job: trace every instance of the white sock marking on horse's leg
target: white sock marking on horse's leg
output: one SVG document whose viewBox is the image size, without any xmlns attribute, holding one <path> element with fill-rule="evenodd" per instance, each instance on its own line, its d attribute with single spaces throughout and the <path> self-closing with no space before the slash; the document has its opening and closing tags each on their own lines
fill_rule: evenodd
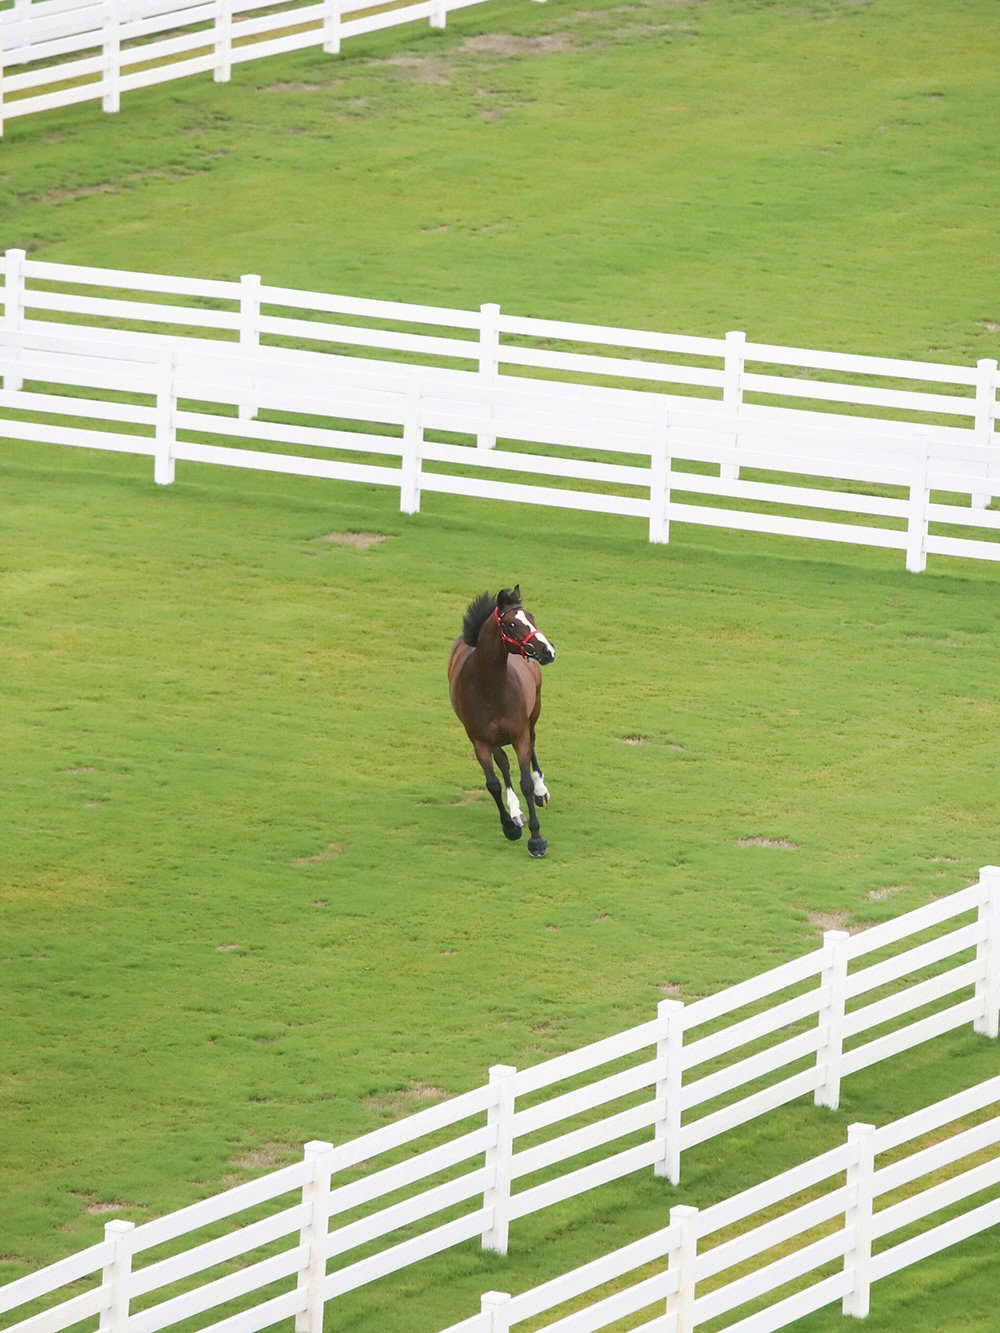
<svg viewBox="0 0 1000 1333">
<path fill-rule="evenodd" d="M 513 822 L 519 826 L 523 826 L 525 821 L 516 794 L 512 787 L 506 788 L 506 797 L 509 815 Z"/>
<path fill-rule="evenodd" d="M 533 787 L 535 799 L 543 803 L 548 800 L 550 794 L 545 784 L 543 775 L 540 770 L 532 770 Z"/>
</svg>

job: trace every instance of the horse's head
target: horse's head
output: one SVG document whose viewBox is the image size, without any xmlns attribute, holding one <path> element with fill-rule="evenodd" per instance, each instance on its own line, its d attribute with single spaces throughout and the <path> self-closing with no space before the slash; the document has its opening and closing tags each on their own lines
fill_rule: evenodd
<svg viewBox="0 0 1000 1333">
<path fill-rule="evenodd" d="M 548 639 L 537 627 L 532 616 L 522 607 L 519 584 L 512 589 L 502 589 L 497 595 L 495 613 L 502 641 L 508 652 L 537 661 L 541 666 L 549 663 L 555 658 L 555 651 Z"/>
</svg>

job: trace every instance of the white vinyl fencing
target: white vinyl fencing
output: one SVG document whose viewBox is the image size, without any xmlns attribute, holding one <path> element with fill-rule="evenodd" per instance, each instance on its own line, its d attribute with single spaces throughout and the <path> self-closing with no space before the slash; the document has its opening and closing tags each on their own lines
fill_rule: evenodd
<svg viewBox="0 0 1000 1333">
<path fill-rule="evenodd" d="M 702 1210 L 682 1205 L 671 1208 L 669 1226 L 551 1281 L 513 1297 L 500 1291 L 483 1295 L 480 1313 L 452 1326 L 444 1333 L 503 1333 L 573 1300 L 578 1308 L 533 1327 L 540 1333 L 597 1333 L 630 1316 L 632 1333 L 688 1333 L 711 1320 L 718 1333 L 770 1333 L 838 1300 L 844 1315 L 866 1317 L 873 1283 L 1000 1223 L 1000 1113 L 967 1126 L 957 1122 L 1000 1104 L 1000 1076 L 879 1128 L 866 1124 L 850 1125 L 846 1143 L 740 1194 Z M 579 1308 L 580 1299 L 613 1282 L 616 1288 Z M 775 1216 L 775 1207 L 805 1194 L 809 1197 Z M 920 1231 L 916 1225 L 943 1211 L 946 1218 Z M 985 1194 L 977 1204 L 959 1211 L 955 1205 Z M 937 1141 L 914 1147 L 930 1135 Z M 876 1167 L 883 1155 L 894 1159 Z"/>
<path fill-rule="evenodd" d="M 882 547 L 904 552 L 908 570 L 923 570 L 929 553 L 1000 560 L 1000 513 L 986 507 L 1000 489 L 996 361 L 969 368 L 751 344 L 741 332 L 709 339 L 506 316 L 493 304 L 469 311 L 333 296 L 264 286 L 256 274 L 225 282 L 41 263 L 9 249 L 1 262 L 4 310 L 0 333 L 0 432 L 13 438 L 146 454 L 155 458 L 155 480 L 169 484 L 179 461 L 258 469 L 399 488 L 402 511 L 417 512 L 423 493 L 441 493 L 630 516 L 647 521 L 650 541 L 666 542 L 673 521 Z"/>
<path fill-rule="evenodd" d="M 960 1026 L 996 1038 L 1000 1016 L 1000 867 L 984 867 L 976 884 L 856 935 L 827 931 L 821 949 L 690 1004 L 665 999 L 654 1019 L 525 1070 L 494 1065 L 487 1084 L 341 1145 L 307 1143 L 304 1160 L 152 1222 L 109 1222 L 104 1242 L 0 1289 L 0 1314 L 17 1309 L 16 1333 L 55 1333 L 80 1324 L 112 1333 L 142 1333 L 152 1333 L 211 1311 L 202 1333 L 253 1333 L 294 1314 L 298 1333 L 321 1333 L 324 1306 L 336 1297 L 475 1237 L 489 1250 L 506 1254 L 510 1226 L 522 1217 L 648 1167 L 676 1183 L 684 1151 L 810 1093 L 818 1105 L 837 1106 L 841 1079 Z M 66 1297 L 62 1289 L 83 1279 L 91 1285 Z M 176 1241 L 196 1235 L 179 1253 Z"/>
<path fill-rule="evenodd" d="M 335 55 L 345 39 L 424 19 L 433 27 L 444 28 L 447 13 L 485 0 L 312 0 L 311 4 L 296 0 L 15 0 L 12 8 L 0 10 L 0 135 L 6 119 L 99 98 L 104 112 L 118 112 L 122 93 L 209 71 L 217 82 L 228 82 L 234 64 L 315 46 Z"/>
</svg>

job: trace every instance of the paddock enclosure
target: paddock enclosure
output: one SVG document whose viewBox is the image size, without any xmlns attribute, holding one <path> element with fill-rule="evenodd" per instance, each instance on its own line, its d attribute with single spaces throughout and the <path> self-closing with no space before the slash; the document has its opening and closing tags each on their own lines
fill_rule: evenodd
<svg viewBox="0 0 1000 1333">
<path fill-rule="evenodd" d="M 872 1333 L 996 1333 L 996 1013 L 996 378 L 995 6 L 892 0 L 635 0 L 596 6 L 488 2 L 457 8 L 307 6 L 194 6 L 186 32 L 132 6 L 138 49 L 104 9 L 62 106 L 25 113 L 45 62 L 15 63 L 4 37 L 0 201 L 0 398 L 5 832 L 1 862 L 0 1325 L 32 1333 L 250 1332 L 385 1333 L 776 1329 L 829 1333 L 865 1312 Z M 493 829 L 445 688 L 445 659 L 471 597 L 517 583 L 560 652 L 545 680 L 546 860 L 535 863 Z M 27 8 L 0 0 L 0 33 Z"/>
</svg>

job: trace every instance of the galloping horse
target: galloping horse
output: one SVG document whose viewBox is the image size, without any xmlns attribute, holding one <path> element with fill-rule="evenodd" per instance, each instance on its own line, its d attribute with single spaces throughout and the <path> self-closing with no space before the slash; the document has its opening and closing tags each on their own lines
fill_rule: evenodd
<svg viewBox="0 0 1000 1333">
<path fill-rule="evenodd" d="M 463 633 L 453 647 L 448 666 L 451 703 L 466 730 L 486 778 L 486 786 L 496 802 L 504 835 L 512 841 L 520 838 L 525 820 L 512 785 L 508 758 L 502 747 L 512 744 L 520 767 L 520 785 L 527 807 L 530 836 L 527 850 L 535 857 L 545 856 L 548 843 L 541 837 L 535 806 L 548 804 L 549 796 L 535 753 L 535 726 L 540 710 L 541 666 L 553 661 L 556 652 L 522 606 L 519 586 L 501 590 L 494 599 L 488 592 L 471 602 L 463 619 Z M 503 786 L 494 769 L 494 759 L 503 778 Z"/>
</svg>

